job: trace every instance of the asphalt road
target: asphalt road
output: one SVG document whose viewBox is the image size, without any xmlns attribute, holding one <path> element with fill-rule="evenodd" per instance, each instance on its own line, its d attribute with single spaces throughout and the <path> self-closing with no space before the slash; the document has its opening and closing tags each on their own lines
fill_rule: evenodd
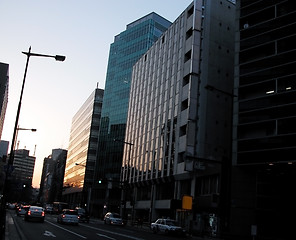
<svg viewBox="0 0 296 240">
<path fill-rule="evenodd" d="M 85 239 L 94 240 L 152 240 L 181 239 L 174 236 L 168 236 L 161 234 L 154 234 L 149 230 L 135 227 L 127 226 L 112 226 L 103 224 L 101 221 L 88 223 L 81 223 L 77 226 L 57 223 L 56 216 L 54 215 L 47 215 L 45 219 L 44 223 L 36 222 L 30 222 L 24 221 L 24 217 L 16 216 L 16 214 L 12 214 L 15 222 L 20 230 L 23 234 L 27 240 L 44 240 L 42 239 L 50 240 L 81 240 Z"/>
</svg>

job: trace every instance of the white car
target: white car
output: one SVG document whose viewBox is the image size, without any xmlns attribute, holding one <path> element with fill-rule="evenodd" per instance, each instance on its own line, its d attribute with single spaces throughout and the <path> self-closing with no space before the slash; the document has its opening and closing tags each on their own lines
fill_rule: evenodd
<svg viewBox="0 0 296 240">
<path fill-rule="evenodd" d="M 113 213 L 109 212 L 105 215 L 104 219 L 104 223 L 106 224 L 115 225 L 119 225 L 123 226 L 124 224 L 123 220 L 118 213 Z"/>
<path fill-rule="evenodd" d="M 151 223 L 151 230 L 155 233 L 176 234 L 179 235 L 186 235 L 186 230 L 178 225 L 178 222 L 174 220 L 170 219 L 166 219 L 160 218 L 162 219 L 158 219 L 155 223 Z"/>
<path fill-rule="evenodd" d="M 67 209 L 63 209 L 61 213 L 58 215 L 57 220 L 58 223 L 67 224 L 71 224 L 78 225 L 79 223 L 79 218 L 77 210 Z"/>
</svg>

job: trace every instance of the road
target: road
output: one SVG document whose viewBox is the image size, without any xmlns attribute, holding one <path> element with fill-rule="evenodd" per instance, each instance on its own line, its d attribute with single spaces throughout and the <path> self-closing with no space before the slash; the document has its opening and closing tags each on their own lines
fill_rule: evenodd
<svg viewBox="0 0 296 240">
<path fill-rule="evenodd" d="M 44 223 L 36 222 L 30 222 L 24 221 L 24 218 L 12 213 L 14 220 L 20 229 L 23 233 L 27 240 L 81 240 L 85 239 L 92 240 L 147 240 L 154 239 L 152 240 L 180 239 L 173 236 L 168 236 L 161 234 L 154 234 L 146 228 L 147 229 L 143 229 L 129 226 L 114 226 L 106 225 L 101 221 L 86 223 L 80 223 L 78 226 L 62 224 L 57 223 L 56 219 L 56 215 L 46 215 Z"/>
</svg>

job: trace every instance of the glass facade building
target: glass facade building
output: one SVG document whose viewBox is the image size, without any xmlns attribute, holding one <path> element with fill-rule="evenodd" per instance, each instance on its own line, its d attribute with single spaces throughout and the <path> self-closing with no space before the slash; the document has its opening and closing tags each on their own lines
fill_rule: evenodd
<svg viewBox="0 0 296 240">
<path fill-rule="evenodd" d="M 125 141 L 134 144 L 131 146 L 125 145 L 122 167 L 121 181 L 130 187 L 130 192 L 125 194 L 122 199 L 126 205 L 126 209 L 131 215 L 133 219 L 143 218 L 147 221 L 153 221 L 160 217 L 165 216 L 178 220 L 188 227 L 191 219 L 196 231 L 209 231 L 205 224 L 216 221 L 222 217 L 218 198 L 222 195 L 222 165 L 231 163 L 232 98 L 233 80 L 234 44 L 234 27 L 235 5 L 228 1 L 194 1 L 181 14 L 168 29 L 139 60 L 133 68 Z M 191 196 L 194 202 L 191 211 L 187 212 L 185 217 L 181 204 L 183 196 Z M 218 230 L 216 224 L 211 231 Z"/>
<path fill-rule="evenodd" d="M 87 193 L 92 185 L 97 151 L 98 137 L 99 131 L 104 90 L 96 88 L 84 103 L 72 119 L 72 123 L 66 165 L 64 180 L 64 184 L 67 188 L 65 189 L 63 198 L 70 204 L 86 204 L 87 200 Z"/>
<path fill-rule="evenodd" d="M 114 184 L 119 182 L 121 168 L 124 140 L 126 124 L 132 67 L 136 62 L 151 46 L 172 23 L 155 13 L 151 13 L 127 25 L 126 30 L 115 36 L 114 41 L 111 45 L 110 48 L 103 104 L 102 115 L 99 138 L 99 147 L 96 171 L 96 180 L 105 179 L 112 180 Z M 105 199 L 107 193 L 105 192 L 106 186 L 102 184 L 97 188 L 101 188 L 96 198 Z M 104 202 L 97 208 L 102 211 Z M 110 193 L 112 196 L 112 189 Z M 118 140 L 117 143 L 114 139 Z"/>
</svg>

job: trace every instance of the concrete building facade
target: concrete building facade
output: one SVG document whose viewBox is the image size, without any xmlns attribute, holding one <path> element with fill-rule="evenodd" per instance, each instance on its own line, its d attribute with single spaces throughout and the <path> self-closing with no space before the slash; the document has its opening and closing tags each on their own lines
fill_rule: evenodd
<svg viewBox="0 0 296 240">
<path fill-rule="evenodd" d="M 220 229 L 220 220 L 226 217 L 221 194 L 226 194 L 229 189 L 225 189 L 227 178 L 222 173 L 222 169 L 228 169 L 231 163 L 231 141 L 232 121 L 234 42 L 234 23 L 235 5 L 228 1 L 204 1 L 198 0 L 193 2 L 181 14 L 168 29 L 138 61 L 133 68 L 125 142 L 132 143 L 132 145 L 125 145 L 121 175 L 121 179 L 125 189 L 122 199 L 123 209 L 132 219 L 141 218 L 147 221 L 153 221 L 160 217 L 165 216 L 178 219 L 181 224 L 199 233 L 210 231 L 209 234 L 218 234 Z M 191 198 L 193 202 L 188 210 L 183 208 L 184 196 Z"/>
</svg>

